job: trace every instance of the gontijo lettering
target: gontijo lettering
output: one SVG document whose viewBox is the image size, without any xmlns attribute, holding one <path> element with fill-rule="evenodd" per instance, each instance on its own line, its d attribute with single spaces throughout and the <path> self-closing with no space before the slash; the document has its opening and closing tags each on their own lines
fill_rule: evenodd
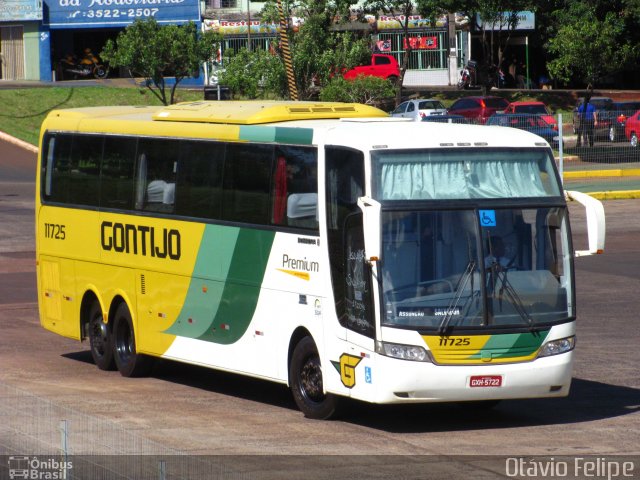
<svg viewBox="0 0 640 480">
<path fill-rule="evenodd" d="M 101 245 L 103 250 L 138 255 L 179 260 L 181 255 L 181 239 L 179 230 L 163 228 L 157 230 L 153 227 L 140 225 L 117 223 L 103 221 L 101 225 Z"/>
</svg>

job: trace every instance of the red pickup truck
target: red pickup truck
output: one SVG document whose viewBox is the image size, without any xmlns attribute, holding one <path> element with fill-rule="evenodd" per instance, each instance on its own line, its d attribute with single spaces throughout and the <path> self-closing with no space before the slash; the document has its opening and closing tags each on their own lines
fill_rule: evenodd
<svg viewBox="0 0 640 480">
<path fill-rule="evenodd" d="M 387 79 L 395 83 L 398 79 L 400 75 L 400 70 L 397 60 L 392 55 L 382 54 L 373 54 L 370 63 L 366 65 L 357 66 L 347 71 L 343 75 L 343 77 L 348 80 L 353 79 L 360 75 L 371 76 L 375 76 L 380 78 Z"/>
</svg>

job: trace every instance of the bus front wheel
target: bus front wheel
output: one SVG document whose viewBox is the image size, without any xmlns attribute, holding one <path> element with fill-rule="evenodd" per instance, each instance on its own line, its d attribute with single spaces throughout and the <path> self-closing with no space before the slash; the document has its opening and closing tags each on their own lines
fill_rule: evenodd
<svg viewBox="0 0 640 480">
<path fill-rule="evenodd" d="M 115 363 L 113 355 L 112 336 L 109 330 L 109 325 L 103 321 L 103 314 L 100 304 L 96 299 L 91 306 L 89 316 L 89 336 L 91 355 L 97 367 L 102 370 L 115 370 Z"/>
<path fill-rule="evenodd" d="M 151 369 L 152 365 L 152 358 L 137 352 L 132 319 L 127 305 L 123 302 L 117 307 L 113 321 L 113 349 L 116 366 L 123 377 L 138 377 L 147 375 Z"/>
<path fill-rule="evenodd" d="M 295 347 L 291 360 L 289 370 L 290 387 L 296 404 L 306 417 L 314 419 L 328 419 L 336 413 L 338 401 L 335 395 L 324 393 L 322 371 L 318 351 L 312 338 L 307 336 L 302 339 Z"/>
</svg>

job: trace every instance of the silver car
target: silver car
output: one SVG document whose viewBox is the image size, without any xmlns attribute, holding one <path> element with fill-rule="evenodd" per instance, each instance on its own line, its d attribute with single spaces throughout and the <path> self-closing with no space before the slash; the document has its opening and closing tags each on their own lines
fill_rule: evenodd
<svg viewBox="0 0 640 480">
<path fill-rule="evenodd" d="M 416 99 L 406 101 L 400 104 L 395 110 L 391 112 L 391 116 L 396 117 L 410 118 L 416 121 L 422 121 L 423 117 L 433 115 L 447 115 L 447 110 L 439 100 L 435 99 Z"/>
</svg>

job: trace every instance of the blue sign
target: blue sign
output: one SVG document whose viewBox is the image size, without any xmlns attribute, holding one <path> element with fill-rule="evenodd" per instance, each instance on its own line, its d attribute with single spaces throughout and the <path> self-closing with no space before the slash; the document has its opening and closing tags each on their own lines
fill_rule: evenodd
<svg viewBox="0 0 640 480">
<path fill-rule="evenodd" d="M 496 217 L 495 210 L 479 210 L 479 218 L 481 227 L 496 227 Z"/>
<path fill-rule="evenodd" d="M 153 18 L 160 24 L 183 24 L 191 21 L 200 22 L 200 0 L 43 0 L 48 8 L 48 26 L 53 29 L 74 28 L 92 28 L 125 27 L 137 20 Z"/>
<path fill-rule="evenodd" d="M 42 0 L 2 0 L 0 3 L 0 22 L 12 21 L 35 20 L 42 20 L 43 14 Z"/>
</svg>

